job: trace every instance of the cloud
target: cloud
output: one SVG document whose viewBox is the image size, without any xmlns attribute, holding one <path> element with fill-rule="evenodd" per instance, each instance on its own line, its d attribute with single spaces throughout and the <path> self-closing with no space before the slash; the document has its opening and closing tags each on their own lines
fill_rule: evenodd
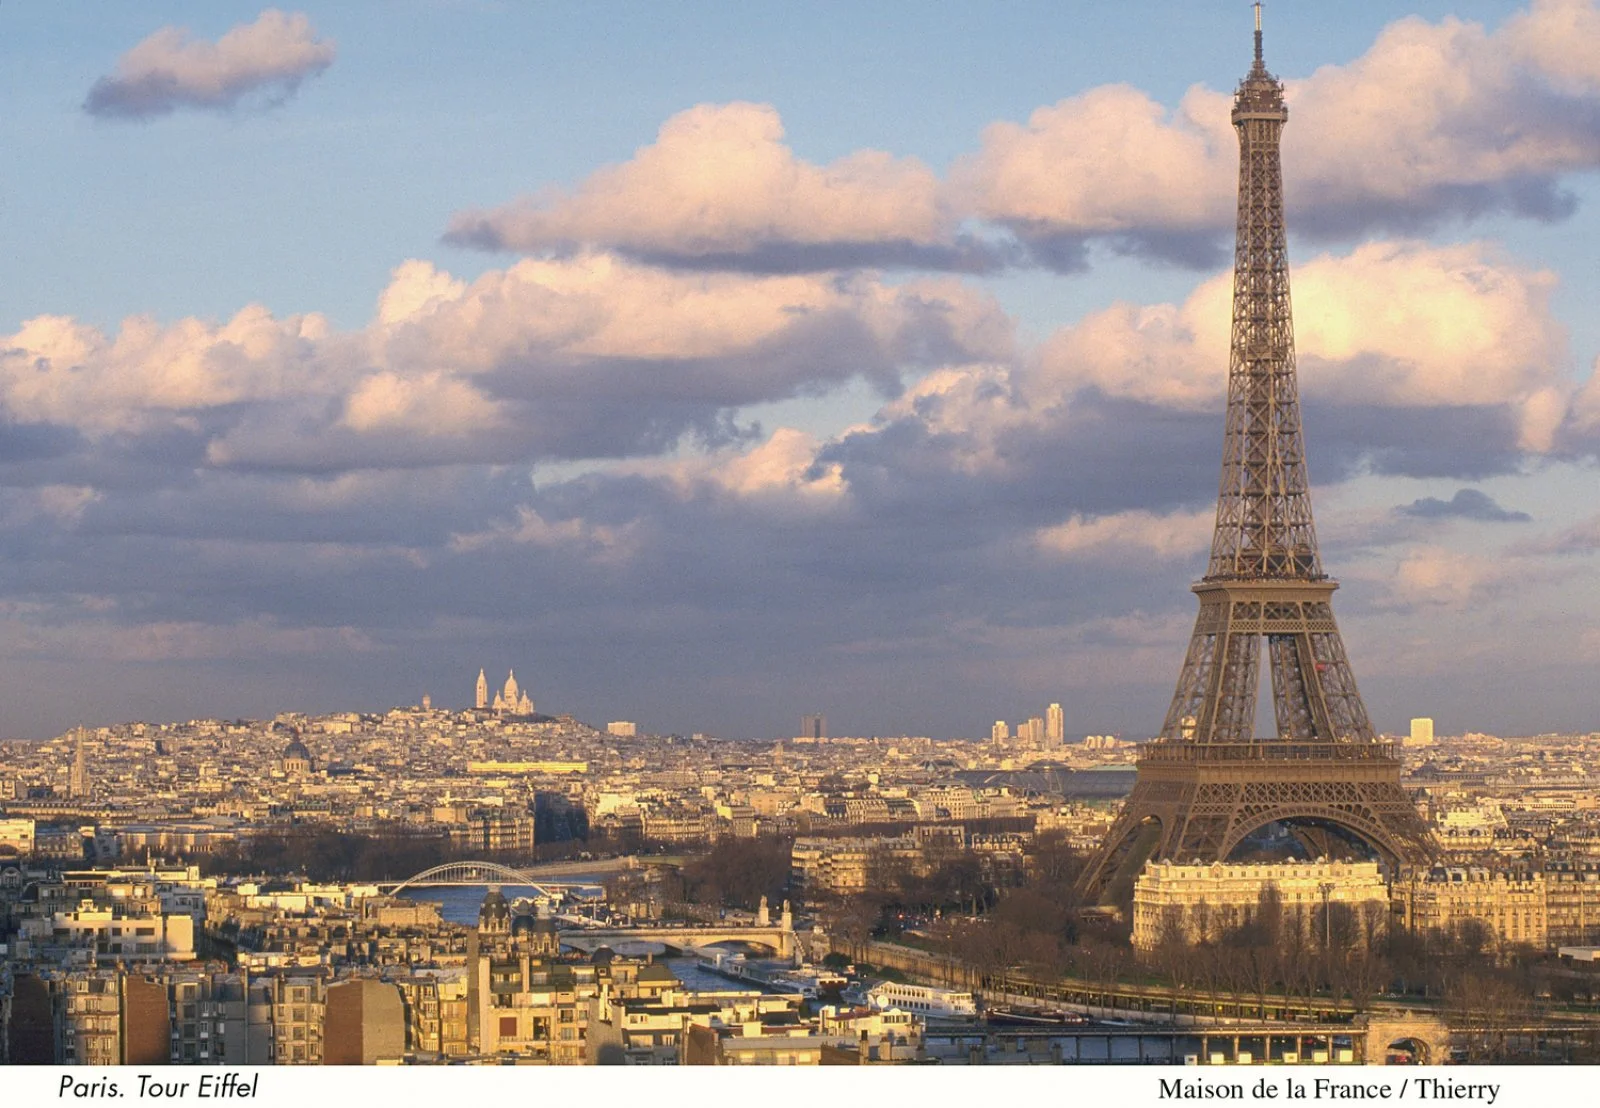
<svg viewBox="0 0 1600 1108">
<path fill-rule="evenodd" d="M 1509 510 L 1501 506 L 1491 497 L 1479 490 L 1462 488 L 1448 501 L 1432 497 L 1422 498 L 1396 509 L 1397 514 L 1420 519 L 1463 519 L 1482 522 L 1530 522 L 1533 518 L 1525 512 Z"/>
<path fill-rule="evenodd" d="M 92 487 L 62 484 L 48 484 L 33 488 L 12 488 L 0 489 L 0 527 L 12 528 L 23 527 L 36 522 L 70 526 L 80 520 L 89 507 L 104 498 L 104 494 Z"/>
<path fill-rule="evenodd" d="M 1526 581 L 1527 568 L 1501 559 L 1429 545 L 1411 548 L 1402 554 L 1387 585 L 1389 605 L 1404 609 L 1442 608 L 1464 610 L 1520 580 Z"/>
<path fill-rule="evenodd" d="M 670 459 L 655 459 L 623 463 L 607 470 L 612 475 L 631 474 L 664 481 L 686 496 L 698 494 L 709 488 L 745 498 L 782 497 L 797 493 L 818 504 L 837 501 L 849 491 L 838 464 L 819 463 L 817 457 L 821 443 L 810 433 L 780 426 L 763 443 Z"/>
<path fill-rule="evenodd" d="M 991 124 L 983 134 L 980 152 L 959 160 L 952 173 L 952 190 L 977 216 L 1010 227 L 1042 260 L 1060 270 L 1081 265 L 1081 244 L 1090 237 L 1105 238 L 1133 253 L 1142 250 L 1178 258 L 1198 253 L 1201 264 L 1213 264 L 1221 258 L 1193 234 L 1223 226 L 1231 212 L 1233 141 L 1223 97 L 1198 88 L 1187 94 L 1176 113 L 1169 113 L 1146 94 L 1127 85 L 1104 86 L 1034 111 L 1026 125 L 1004 121 Z"/>
<path fill-rule="evenodd" d="M 1321 255 L 1295 267 L 1293 278 L 1300 381 L 1313 458 L 1335 458 L 1342 473 L 1371 463 L 1387 471 L 1469 476 L 1504 470 L 1523 452 L 1549 452 L 1570 401 L 1567 335 L 1551 309 L 1552 273 L 1526 268 L 1485 243 L 1440 246 L 1406 241 L 1369 243 L 1343 255 Z M 1113 304 L 1051 334 L 1023 366 L 997 374 L 969 366 L 958 388 L 954 377 L 931 377 L 905 394 L 900 410 L 917 407 L 932 428 L 990 443 L 964 452 L 970 459 L 1017 447 L 1020 429 L 1067 417 L 1071 399 L 1089 392 L 1152 406 L 1152 412 L 1217 412 L 1225 401 L 1232 275 L 1223 271 L 1203 282 L 1181 304 Z"/>
<path fill-rule="evenodd" d="M 575 552 L 582 557 L 603 563 L 626 562 L 638 548 L 634 527 L 613 527 L 580 518 L 547 519 L 535 508 L 523 504 L 517 508 L 513 519 L 497 522 L 484 531 L 451 536 L 451 549 L 458 553 L 473 553 L 501 543 Z"/>
<path fill-rule="evenodd" d="M 1562 530 L 1554 535 L 1525 541 L 1513 549 L 1513 553 L 1523 556 L 1555 555 L 1559 556 L 1588 555 L 1600 550 L 1600 516 L 1594 516 Z"/>
<path fill-rule="evenodd" d="M 148 431 L 160 426 L 195 426 L 194 414 L 247 402 L 332 394 L 338 374 L 329 374 L 341 344 L 318 314 L 274 318 L 263 306 L 251 305 L 220 326 L 191 318 L 164 327 L 145 315 L 127 318 L 113 336 L 64 316 L 37 316 L 0 342 L 0 399 L 13 418 L 24 422 L 74 427 L 92 435 Z"/>
<path fill-rule="evenodd" d="M 1519 265 L 1485 242 L 1435 246 L 1413 241 L 1368 243 L 1341 257 L 1324 255 L 1296 268 L 1294 275 L 1297 344 L 1307 390 L 1348 400 L 1364 399 L 1401 407 L 1534 403 L 1527 435 L 1534 450 L 1549 446 L 1544 396 L 1564 384 L 1568 336 L 1549 308 L 1556 275 Z"/>
<path fill-rule="evenodd" d="M 1019 348 L 1012 324 L 992 298 L 952 277 L 887 283 L 865 275 L 761 274 L 667 270 L 588 251 L 565 258 L 526 258 L 466 281 L 419 260 L 397 266 L 366 328 L 337 332 L 318 314 L 278 317 L 255 305 L 222 322 L 131 318 L 110 333 L 63 316 L 39 316 L 0 341 L 0 408 L 9 427 L 34 429 L 13 464 L 31 467 L 25 484 L 111 489 L 182 481 L 213 471 L 314 474 L 631 459 L 614 473 L 664 483 L 683 499 L 711 490 L 815 511 L 847 501 L 887 519 L 931 510 L 986 513 L 1020 536 L 1061 528 L 1052 541 L 1074 542 L 1119 513 L 1195 511 L 1214 495 L 1214 473 L 1193 460 L 1214 457 L 1227 362 L 1228 274 L 1218 273 L 1179 304 L 1114 304 L 1061 329 L 1036 348 Z M 1326 481 L 1364 470 L 1479 479 L 1546 448 L 1568 405 L 1565 334 L 1550 315 L 1551 278 L 1478 243 L 1437 247 L 1401 241 L 1311 259 L 1295 271 L 1303 390 L 1314 477 Z M 741 409 L 865 380 L 887 398 L 874 419 L 824 442 L 784 427 L 770 434 L 739 419 Z M 484 516 L 451 534 L 483 533 Z"/>
<path fill-rule="evenodd" d="M 1499 211 L 1549 221 L 1570 215 L 1575 200 L 1560 187 L 1564 176 L 1600 166 L 1600 16 L 1591 0 L 1541 0 L 1494 31 L 1450 17 L 1434 25 L 1412 16 L 1389 25 L 1361 58 L 1285 82 L 1290 116 L 1282 141 L 1288 223 L 1295 232 L 1341 238 L 1382 230 L 1407 232 Z M 998 122 L 985 129 L 979 150 L 960 160 L 951 172 L 952 206 L 1010 228 L 1041 263 L 1067 269 L 1081 267 L 1086 241 L 1191 266 L 1213 266 L 1233 220 L 1238 150 L 1229 121 L 1231 96 L 1196 85 L 1171 111 L 1133 87 L 1107 85 L 1036 110 L 1026 123 Z"/>
<path fill-rule="evenodd" d="M 739 102 L 720 105 L 703 104 L 675 115 L 663 124 L 654 144 L 641 148 L 629 162 L 601 169 L 573 189 L 526 197 L 495 209 L 463 211 L 452 218 L 445 241 L 493 250 L 570 253 L 595 244 L 647 261 L 692 267 L 724 267 L 774 272 L 894 265 L 979 270 L 993 264 L 982 243 L 958 234 L 956 217 L 944 206 L 937 177 L 920 161 L 862 150 L 823 167 L 806 162 L 783 143 L 783 125 L 772 106 Z"/>
<path fill-rule="evenodd" d="M 1203 510 L 1159 515 L 1146 511 L 1134 511 L 1090 518 L 1076 513 L 1064 523 L 1034 532 L 1034 542 L 1046 552 L 1067 556 L 1085 556 L 1123 560 L 1144 553 L 1160 559 L 1187 558 L 1207 548 L 1215 521 L 1215 511 Z"/>
<path fill-rule="evenodd" d="M 454 215 L 444 238 L 455 245 L 547 255 L 599 249 L 660 266 L 773 273 L 890 267 L 979 273 L 1026 265 L 1073 273 L 1089 266 L 1094 247 L 1200 270 L 1224 264 L 1236 206 L 1238 156 L 1228 93 L 1194 85 L 1172 109 L 1130 85 L 1100 86 L 1035 110 L 1025 122 L 997 121 L 984 128 L 975 150 L 956 159 L 943 179 L 918 160 L 867 149 L 822 166 L 804 160 L 783 142 L 783 124 L 774 106 L 742 102 L 699 105 L 668 118 L 651 145 L 573 185 Z M 1388 25 L 1362 57 L 1285 82 L 1290 119 L 1282 140 L 1288 222 L 1293 231 L 1327 241 L 1360 238 L 1377 231 L 1407 234 L 1500 212 L 1546 221 L 1570 216 L 1576 201 L 1562 184 L 1567 176 L 1600 167 L 1600 13 L 1593 0 L 1541 0 L 1493 30 L 1451 17 L 1434 24 L 1411 16 Z"/>
<path fill-rule="evenodd" d="M 526 259 L 466 282 L 415 260 L 397 268 L 366 329 L 337 333 L 318 314 L 278 318 L 254 305 L 221 324 L 190 318 L 167 325 L 132 316 L 110 333 L 64 316 L 39 316 L 0 341 L 0 403 L 10 424 L 55 429 L 38 441 L 76 434 L 149 448 L 161 437 L 190 464 L 310 471 L 369 466 L 425 466 L 652 455 L 671 450 L 687 435 L 714 449 L 756 433 L 734 423 L 731 413 L 743 406 L 820 392 L 859 378 L 888 395 L 931 366 L 1011 356 L 1013 326 L 992 298 L 949 278 L 889 284 L 859 277 L 669 272 L 597 253 L 561 259 Z"/>
<path fill-rule="evenodd" d="M 913 356 L 924 363 L 973 349 L 996 352 L 1009 349 L 1010 325 L 991 298 L 951 279 L 911 282 L 892 286 L 864 277 L 677 273 L 639 264 L 609 253 L 586 253 L 559 259 L 524 259 L 503 270 L 492 270 L 466 286 L 446 280 L 434 287 L 424 308 L 397 319 L 386 291 L 383 311 L 390 313 L 390 326 L 377 332 L 381 358 L 391 366 L 443 360 L 467 372 L 485 373 L 510 363 L 547 357 L 562 364 L 676 362 L 709 364 L 742 353 L 761 351 L 760 364 L 742 365 L 738 377 L 749 384 L 752 397 L 763 397 L 772 378 L 810 372 L 818 379 L 861 372 L 885 373 L 896 356 Z M 792 353 L 780 349 L 789 339 L 828 333 L 840 353 L 807 349 L 806 358 L 820 364 L 809 372 L 791 363 Z M 406 268 L 398 278 L 408 291 L 426 277 Z"/>
<path fill-rule="evenodd" d="M 376 648 L 369 634 L 352 627 L 283 627 L 269 616 L 222 624 L 196 622 L 151 622 L 123 626 L 104 619 L 91 619 L 62 626 L 44 626 L 8 613 L 0 615 L 0 628 L 4 628 L 11 654 L 26 657 L 62 657 L 101 663 L 128 663 L 197 662 L 227 660 L 259 660 L 273 656 L 322 655 L 332 652 L 368 653 Z"/>
<path fill-rule="evenodd" d="M 1520 265 L 1485 243 L 1439 246 L 1406 241 L 1366 244 L 1345 255 L 1322 255 L 1296 267 L 1293 274 L 1297 354 L 1308 422 L 1322 420 L 1321 452 L 1337 450 L 1355 466 L 1363 456 L 1406 472 L 1405 456 L 1416 458 L 1416 471 L 1449 474 L 1453 456 L 1494 454 L 1498 467 L 1521 451 L 1551 451 L 1571 395 L 1566 331 L 1550 309 L 1555 275 Z M 1058 390 L 1088 387 L 1166 406 L 1213 410 L 1224 400 L 1231 276 L 1221 272 L 1198 287 L 1181 305 L 1114 305 L 1054 334 L 1043 344 L 1034 381 Z M 1364 439 L 1366 448 L 1346 453 L 1340 444 Z M 1477 427 L 1471 441 L 1455 433 Z"/>
<path fill-rule="evenodd" d="M 1596 432 L 1600 432 L 1600 356 L 1591 363 L 1589 375 L 1573 400 L 1564 422 L 1558 431 L 1558 439 L 1563 445 L 1580 452 L 1593 453 L 1598 445 Z"/>
<path fill-rule="evenodd" d="M 391 372 L 380 372 L 363 378 L 345 400 L 340 424 L 364 435 L 376 432 L 409 434 L 431 437 L 491 433 L 503 430 L 504 418 L 498 406 L 469 383 L 438 372 L 407 378 Z"/>
<path fill-rule="evenodd" d="M 397 266 L 365 327 L 336 331 L 318 315 L 279 317 L 253 306 L 224 321 L 132 319 L 107 331 L 58 315 L 31 320 L 0 341 L 0 543 L 14 623 L 7 670 L 52 686 L 35 662 L 93 656 L 94 636 L 105 635 L 120 689 L 141 689 L 157 663 L 249 658 L 216 644 L 235 631 L 293 695 L 348 709 L 352 696 L 462 703 L 486 642 L 536 679 L 540 701 L 604 719 L 621 687 L 671 727 L 788 717 L 772 700 L 814 688 L 866 728 L 975 726 L 1053 689 L 1080 690 L 1086 730 L 1123 718 L 1157 726 L 1195 611 L 1185 585 L 1211 530 L 1227 361 L 1228 275 L 1216 274 L 1175 304 L 1113 304 L 1029 347 L 992 297 L 953 278 L 888 282 L 869 275 L 665 269 L 613 252 L 582 250 L 458 277 L 420 260 Z M 1539 448 L 1540 404 L 1567 411 L 1566 337 L 1550 316 L 1551 277 L 1480 243 L 1435 247 L 1406 240 L 1320 256 L 1294 270 L 1309 451 L 1318 491 L 1360 473 L 1333 526 L 1359 569 L 1339 608 L 1463 632 L 1480 609 L 1504 616 L 1542 555 L 1514 550 L 1503 574 L 1488 555 L 1409 546 L 1436 533 L 1379 474 L 1429 472 L 1462 482 L 1514 469 Z M 746 405 L 830 391 L 863 380 L 883 397 L 877 413 L 833 437 L 747 423 Z M 884 688 L 924 688 L 929 671 L 941 676 L 911 724 Z M 343 633 L 384 666 L 349 661 Z M 466 671 L 457 697 L 439 686 L 456 669 Z M 1459 495 L 1441 508 L 1476 510 Z"/>
<path fill-rule="evenodd" d="M 235 26 L 214 43 L 192 37 L 184 27 L 163 27 L 121 56 L 114 74 L 97 80 L 82 106 L 90 115 L 115 119 L 142 119 L 168 114 L 182 107 L 229 111 L 245 103 L 279 104 L 294 94 L 303 80 L 319 75 L 333 63 L 337 50 L 332 40 L 318 39 L 307 16 L 267 9 L 252 23 Z"/>
</svg>

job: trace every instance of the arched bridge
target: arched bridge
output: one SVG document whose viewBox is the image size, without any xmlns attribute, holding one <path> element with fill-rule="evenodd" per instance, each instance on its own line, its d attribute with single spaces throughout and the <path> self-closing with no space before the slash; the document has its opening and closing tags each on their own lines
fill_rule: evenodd
<svg viewBox="0 0 1600 1108">
<path fill-rule="evenodd" d="M 614 947 L 627 942 L 652 942 L 686 952 L 724 942 L 739 942 L 767 948 L 780 957 L 791 957 L 797 944 L 793 929 L 780 926 L 758 926 L 691 924 L 685 926 L 590 927 L 560 927 L 559 936 L 561 945 L 591 953 L 602 947 Z"/>
<path fill-rule="evenodd" d="M 540 895 L 555 896 L 572 889 L 594 889 L 598 887 L 592 883 L 565 883 L 542 881 L 525 872 L 498 863 L 483 861 L 460 861 L 437 866 L 414 875 L 401 882 L 393 884 L 379 884 L 392 896 L 407 888 L 429 886 L 477 886 L 500 885 L 534 888 Z"/>
</svg>

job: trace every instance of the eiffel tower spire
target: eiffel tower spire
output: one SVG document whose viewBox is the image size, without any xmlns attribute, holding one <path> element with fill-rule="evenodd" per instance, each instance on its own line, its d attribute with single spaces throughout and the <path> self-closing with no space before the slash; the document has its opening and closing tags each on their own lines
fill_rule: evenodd
<svg viewBox="0 0 1600 1108">
<path fill-rule="evenodd" d="M 1290 578 L 1315 579 L 1321 576 L 1310 503 L 1297 389 L 1279 143 L 1287 117 L 1282 85 L 1264 67 L 1258 4 L 1254 65 L 1237 90 L 1232 118 L 1241 145 L 1228 399 L 1220 493 L 1208 579 Z"/>
<path fill-rule="evenodd" d="M 1414 859 L 1429 852 L 1426 829 L 1401 789 L 1392 745 L 1377 740 L 1355 684 L 1329 601 L 1338 585 L 1324 574 L 1315 536 L 1296 376 L 1280 149 L 1287 113 L 1281 84 L 1265 67 L 1257 3 L 1254 62 L 1236 92 L 1231 118 L 1241 145 L 1228 392 L 1215 531 L 1206 575 L 1192 587 L 1201 602 L 1197 621 L 1160 737 L 1144 749 L 1130 800 L 1084 875 L 1085 891 L 1104 897 L 1111 885 L 1128 884 L 1147 858 L 1222 861 L 1253 832 L 1273 822 L 1290 825 L 1306 849 L 1326 854 L 1358 844 L 1390 863 Z M 1277 740 L 1257 739 L 1254 727 L 1263 640 L 1271 670 Z"/>
</svg>

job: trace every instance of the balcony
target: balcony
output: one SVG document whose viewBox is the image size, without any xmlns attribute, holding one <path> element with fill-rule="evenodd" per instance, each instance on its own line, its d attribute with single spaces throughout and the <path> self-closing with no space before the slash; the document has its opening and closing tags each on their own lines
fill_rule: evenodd
<svg viewBox="0 0 1600 1108">
<path fill-rule="evenodd" d="M 1139 763 L 1187 763 L 1289 761 L 1394 761 L 1395 748 L 1393 743 L 1356 741 L 1318 742 L 1263 740 L 1247 742 L 1205 742 L 1158 740 L 1144 745 L 1139 754 Z"/>
</svg>

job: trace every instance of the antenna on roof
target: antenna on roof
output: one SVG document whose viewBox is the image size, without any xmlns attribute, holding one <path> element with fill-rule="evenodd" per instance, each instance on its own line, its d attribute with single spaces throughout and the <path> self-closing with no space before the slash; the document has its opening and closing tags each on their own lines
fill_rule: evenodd
<svg viewBox="0 0 1600 1108">
<path fill-rule="evenodd" d="M 1255 28 L 1254 34 L 1255 56 L 1255 61 L 1259 63 L 1263 61 L 1262 30 L 1262 5 L 1259 1 L 1254 4 Z"/>
</svg>

